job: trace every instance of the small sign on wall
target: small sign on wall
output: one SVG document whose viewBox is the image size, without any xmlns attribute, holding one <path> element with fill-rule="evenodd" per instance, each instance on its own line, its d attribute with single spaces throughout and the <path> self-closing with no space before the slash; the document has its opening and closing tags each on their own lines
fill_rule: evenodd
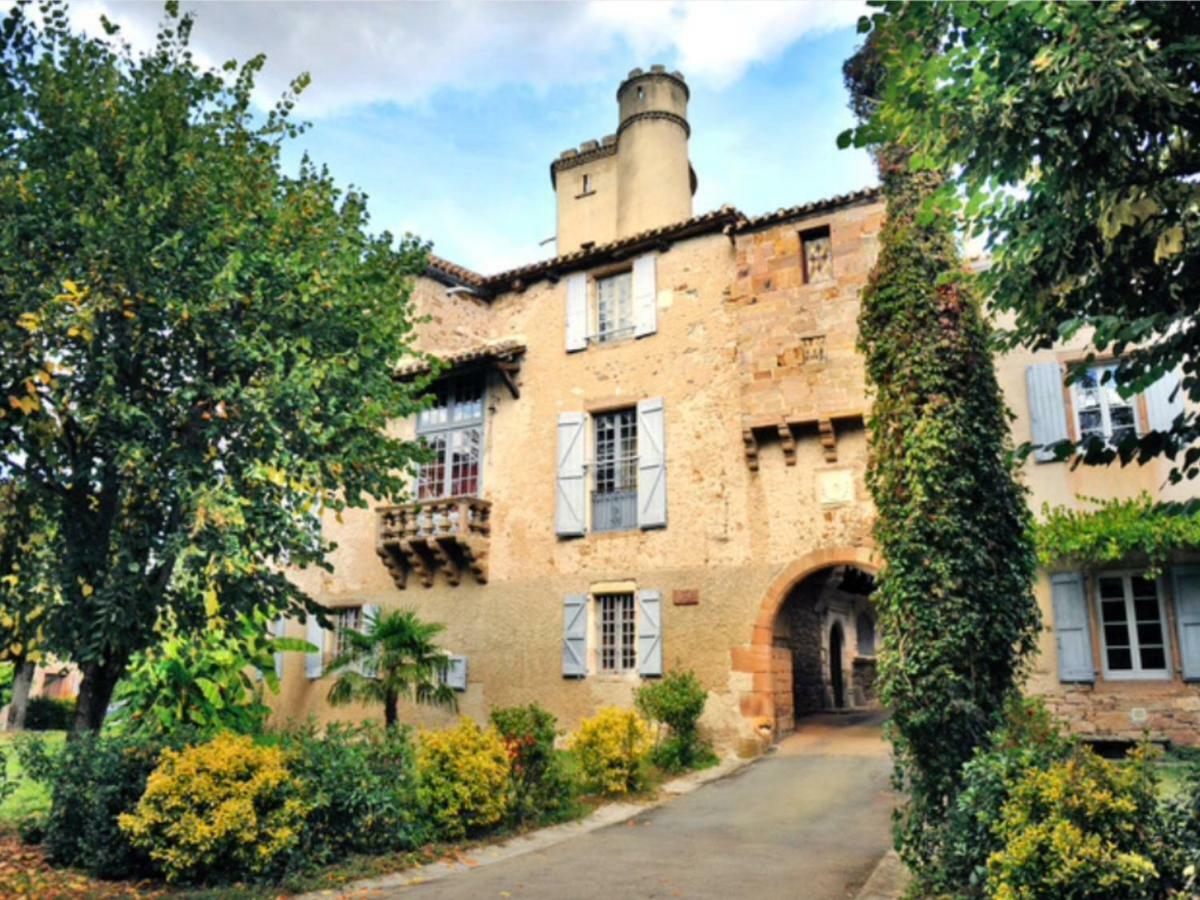
<svg viewBox="0 0 1200 900">
<path fill-rule="evenodd" d="M 818 470 L 816 477 L 817 499 L 821 506 L 832 506 L 848 504 L 854 502 L 854 479 L 853 472 L 849 469 Z"/>
<path fill-rule="evenodd" d="M 698 589 L 678 589 L 673 591 L 672 600 L 674 605 L 679 606 L 692 606 L 699 605 L 699 593 Z"/>
</svg>

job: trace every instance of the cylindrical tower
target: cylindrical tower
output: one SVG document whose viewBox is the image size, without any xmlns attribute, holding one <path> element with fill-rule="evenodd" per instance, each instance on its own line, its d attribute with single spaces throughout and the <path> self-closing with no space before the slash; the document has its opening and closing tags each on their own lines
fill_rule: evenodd
<svg viewBox="0 0 1200 900">
<path fill-rule="evenodd" d="M 667 73 L 663 66 L 655 65 L 647 72 L 634 68 L 618 88 L 619 118 L 617 149 L 617 238 L 625 237 L 642 231 L 685 220 L 692 216 L 692 199 L 697 182 L 688 159 L 689 124 L 687 120 L 688 88 L 680 72 Z"/>
</svg>

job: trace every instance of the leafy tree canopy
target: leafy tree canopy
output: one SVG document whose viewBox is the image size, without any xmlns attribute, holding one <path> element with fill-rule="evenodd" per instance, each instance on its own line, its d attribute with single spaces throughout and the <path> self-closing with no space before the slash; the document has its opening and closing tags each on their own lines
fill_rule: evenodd
<svg viewBox="0 0 1200 900">
<path fill-rule="evenodd" d="M 109 25 L 107 39 L 72 33 L 63 3 L 47 2 L 35 26 L 27 3 L 18 4 L 0 24 L 0 445 L 16 479 L 32 491 L 54 527 L 61 610 L 46 622 L 50 642 L 84 671 L 77 727 L 99 728 L 112 690 L 132 654 L 155 642 L 154 624 L 167 609 L 186 632 L 219 612 L 229 620 L 255 609 L 319 609 L 284 575 L 284 566 L 328 566 L 318 514 L 399 495 L 417 449 L 387 433 L 387 422 L 413 412 L 415 388 L 391 377 L 413 334 L 407 299 L 426 250 L 414 239 L 369 234 L 365 196 L 338 191 L 329 173 L 305 161 L 295 176 L 281 171 L 280 147 L 300 131 L 289 115 L 305 76 L 265 115 L 252 108 L 252 91 L 264 58 L 202 71 L 188 47 L 194 21 L 169 4 L 153 50 L 135 54 Z"/>
<path fill-rule="evenodd" d="M 980 277 L 996 308 L 1013 316 L 1012 341 L 1043 348 L 1059 339 L 1088 329 L 1099 352 L 1122 357 L 1116 376 L 1118 390 L 1131 395 L 1179 367 L 1185 395 L 1200 403 L 1200 34 L 1200 6 L 1193 3 L 939 3 L 882 2 L 859 29 L 890 35 L 882 65 L 884 87 L 864 110 L 865 121 L 839 141 L 867 147 L 894 140 L 912 149 L 914 167 L 955 173 L 927 203 L 924 213 L 960 211 L 973 234 L 986 237 L 995 265 Z M 1087 462 L 1146 460 L 1162 453 L 1175 461 L 1174 478 L 1200 475 L 1200 417 L 1193 410 L 1177 418 L 1170 433 L 1150 432 L 1112 447 L 1094 442 L 1085 448 Z"/>
</svg>

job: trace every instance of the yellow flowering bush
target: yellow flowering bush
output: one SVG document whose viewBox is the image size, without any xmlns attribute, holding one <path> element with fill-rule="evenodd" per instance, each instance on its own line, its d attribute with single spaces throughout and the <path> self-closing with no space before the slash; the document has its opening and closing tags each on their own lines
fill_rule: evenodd
<svg viewBox="0 0 1200 900">
<path fill-rule="evenodd" d="M 276 873 L 299 841 L 308 809 L 300 795 L 301 786 L 288 770 L 286 753 L 281 748 L 257 746 L 250 737 L 225 733 L 204 744 L 177 751 L 165 750 L 156 769 L 149 776 L 145 791 L 134 812 L 120 815 L 119 825 L 134 846 L 144 850 L 169 882 L 259 877 Z"/>
<path fill-rule="evenodd" d="M 1159 872 L 1147 852 L 1155 815 L 1154 782 L 1142 757 L 1124 765 L 1107 761 L 1086 749 L 1079 749 L 1068 759 L 1042 770 L 1032 769 L 1014 787 L 995 829 L 1004 846 L 988 860 L 988 895 L 999 900 L 1037 900 L 1055 898 L 1119 898 L 1158 895 Z"/>
<path fill-rule="evenodd" d="M 495 728 L 483 729 L 465 716 L 456 727 L 447 730 L 423 732 L 419 737 L 416 757 L 418 801 L 425 815 L 441 836 L 454 839 L 484 830 L 500 823 L 508 812 L 510 767 L 507 746 Z"/>
<path fill-rule="evenodd" d="M 610 794 L 622 794 L 637 790 L 641 784 L 641 767 L 652 746 L 651 732 L 645 721 L 633 710 L 604 707 L 596 715 L 582 723 L 570 746 L 578 757 L 585 777 L 591 789 Z"/>
</svg>

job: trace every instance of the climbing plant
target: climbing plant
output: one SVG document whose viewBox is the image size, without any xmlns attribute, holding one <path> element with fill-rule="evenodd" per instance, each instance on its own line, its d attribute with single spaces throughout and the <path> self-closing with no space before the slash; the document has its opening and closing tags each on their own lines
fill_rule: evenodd
<svg viewBox="0 0 1200 900">
<path fill-rule="evenodd" d="M 1086 497 L 1093 509 L 1043 506 L 1041 521 L 1034 527 L 1039 561 L 1046 566 L 1068 563 L 1087 568 L 1144 558 L 1152 575 L 1161 570 L 1175 551 L 1200 550 L 1200 506 L 1193 504 L 1175 504 L 1159 502 L 1145 492 L 1133 498 L 1104 500 Z"/>
<path fill-rule="evenodd" d="M 886 565 L 875 592 L 884 638 L 880 669 L 882 698 L 892 711 L 890 736 L 895 748 L 897 781 L 908 797 L 896 820 L 896 845 L 925 887 L 938 888 L 938 862 L 945 849 L 944 817 L 960 786 L 962 766 L 1003 721 L 1003 709 L 1034 646 L 1040 619 L 1031 588 L 1036 562 L 1024 492 L 1015 480 L 1006 413 L 994 371 L 988 323 L 957 252 L 952 218 L 920 215 L 925 200 L 943 183 L 937 172 L 913 172 L 906 147 L 891 142 L 873 148 L 888 205 L 877 261 L 862 295 L 859 342 L 875 397 L 869 421 L 870 458 L 867 480 L 877 508 L 875 538 Z M 867 115 L 882 74 L 879 62 L 889 49 L 873 35 L 844 69 L 856 113 Z"/>
</svg>

